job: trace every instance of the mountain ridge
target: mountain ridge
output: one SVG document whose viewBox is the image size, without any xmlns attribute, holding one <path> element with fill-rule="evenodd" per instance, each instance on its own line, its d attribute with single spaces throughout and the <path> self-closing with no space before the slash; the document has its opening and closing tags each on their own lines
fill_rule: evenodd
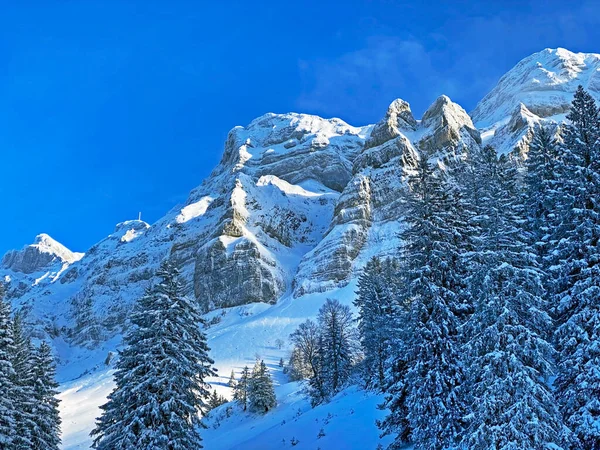
<svg viewBox="0 0 600 450">
<path fill-rule="evenodd" d="M 467 148 L 471 151 L 484 143 L 494 145 L 500 154 L 516 151 L 524 156 L 534 126 L 542 120 L 560 122 L 577 83 L 581 80 L 596 95 L 600 95 L 600 55 L 591 53 L 573 53 L 561 48 L 543 50 L 523 59 L 500 79 L 496 87 L 482 99 L 470 115 L 444 94 L 435 100 L 418 121 L 414 118 L 408 103 L 401 99 L 393 100 L 381 122 L 356 128 L 337 118 L 325 119 L 314 115 L 297 113 L 264 113 L 244 127 L 236 126 L 229 132 L 220 162 L 200 185 L 191 191 L 183 207 L 176 207 L 152 225 L 128 221 L 119 224 L 113 234 L 91 247 L 87 254 L 71 261 L 47 280 L 67 285 L 82 277 L 81 272 L 88 272 L 78 290 L 99 298 L 99 312 L 109 309 L 102 299 L 108 296 L 134 298 L 140 294 L 160 259 L 172 257 L 182 269 L 189 293 L 199 298 L 208 294 L 205 311 L 231 304 L 225 297 L 241 298 L 236 304 L 258 301 L 273 303 L 288 291 L 297 297 L 314 290 L 321 291 L 344 284 L 356 269 L 355 260 L 368 239 L 369 223 L 382 212 L 381 199 L 397 196 L 399 186 L 373 190 L 375 177 L 401 179 L 401 172 L 390 167 L 415 147 L 429 151 L 460 152 Z M 27 285 L 41 285 L 27 276 L 34 272 L 33 266 L 25 268 L 28 274 L 14 266 L 18 253 L 10 250 L 3 258 L 0 272 L 12 279 L 20 278 L 18 292 L 8 292 L 13 300 L 24 296 Z M 104 279 L 119 284 L 124 272 L 130 273 L 127 283 L 141 285 L 130 289 L 106 287 Z M 241 265 L 250 273 L 240 276 L 232 269 Z M 393 208 L 382 215 L 400 217 L 401 212 Z M 96 256 L 99 249 L 105 250 L 103 259 Z M 225 273 L 235 274 L 224 284 Z M 259 183 L 262 177 L 269 177 L 270 183 Z M 42 282 L 50 296 L 53 288 Z M 494 122 L 484 128 L 476 124 Z"/>
</svg>

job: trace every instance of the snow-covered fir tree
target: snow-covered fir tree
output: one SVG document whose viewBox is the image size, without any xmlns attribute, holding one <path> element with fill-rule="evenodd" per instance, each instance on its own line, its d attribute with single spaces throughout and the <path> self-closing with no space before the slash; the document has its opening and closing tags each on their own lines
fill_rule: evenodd
<svg viewBox="0 0 600 450">
<path fill-rule="evenodd" d="M 499 160 L 493 147 L 486 146 L 474 159 L 474 173 L 479 190 L 479 206 L 478 217 L 480 228 L 478 243 L 479 264 L 469 279 L 476 294 L 475 312 L 465 327 L 470 338 L 462 352 L 464 364 L 468 371 L 468 381 L 460 391 L 462 399 L 469 399 L 469 425 L 463 442 L 467 448 L 486 450 L 505 448 L 528 450 L 541 449 L 560 444 L 564 429 L 546 381 L 552 373 L 553 349 L 545 338 L 551 329 L 552 323 L 547 311 L 541 274 L 536 257 L 529 247 L 530 238 L 524 230 L 525 216 L 518 174 L 514 163 L 503 157 Z"/>
<path fill-rule="evenodd" d="M 232 388 L 234 388 L 236 384 L 235 373 L 233 369 L 232 369 L 229 381 L 228 382 L 228 386 Z"/>
<path fill-rule="evenodd" d="M 408 331 L 410 322 L 409 318 L 410 302 L 404 295 L 407 291 L 397 290 L 394 296 L 391 312 L 388 317 L 389 323 L 387 327 L 391 334 L 387 338 L 389 352 L 385 365 L 384 379 L 381 386 L 385 394 L 385 400 L 379 407 L 390 411 L 383 420 L 378 420 L 377 425 L 382 431 L 382 436 L 390 435 L 395 436 L 394 441 L 389 446 L 390 450 L 404 448 L 411 440 L 411 426 L 408 418 L 409 414 L 407 403 L 409 388 L 406 377 L 408 370 L 407 346 L 410 341 Z M 397 278 L 394 283 L 397 286 L 407 281 L 406 272 L 402 270 L 404 262 L 402 262 L 397 273 Z"/>
<path fill-rule="evenodd" d="M 14 370 L 12 364 L 14 349 L 14 345 L 12 327 L 10 317 L 11 313 L 9 304 L 4 298 L 4 286 L 0 282 L 0 448 L 10 449 L 16 425 L 15 414 L 15 387 L 13 383 L 14 377 Z"/>
<path fill-rule="evenodd" d="M 350 376 L 356 354 L 356 330 L 353 317 L 349 307 L 340 303 L 338 299 L 327 299 L 320 309 L 318 315 L 318 348 L 314 365 L 316 369 L 315 374 L 310 381 L 310 391 L 313 404 L 317 404 L 330 398 L 342 389 Z"/>
<path fill-rule="evenodd" d="M 245 366 L 242 371 L 240 378 L 235 385 L 233 398 L 241 405 L 244 411 L 248 410 L 247 409 L 248 403 L 248 396 L 249 388 L 251 373 L 249 367 Z"/>
<path fill-rule="evenodd" d="M 558 187 L 560 180 L 560 148 L 556 134 L 556 127 L 549 125 L 539 125 L 535 128 L 532 140 L 530 144 L 525 163 L 526 172 L 525 179 L 525 210 L 527 222 L 527 229 L 530 237 L 529 241 L 539 258 L 539 262 L 542 267 L 547 266 L 547 257 L 551 246 L 550 241 L 558 221 L 561 217 L 558 211 Z"/>
<path fill-rule="evenodd" d="M 448 330 L 452 346 L 446 350 L 452 353 L 464 340 L 462 326 L 472 312 L 472 299 L 467 289 L 466 281 L 473 262 L 475 243 L 475 233 L 473 199 L 464 192 L 470 190 L 471 168 L 468 162 L 469 155 L 459 148 L 448 157 L 438 163 L 441 168 L 439 173 L 423 161 L 418 153 L 411 154 L 403 159 L 410 188 L 405 199 L 408 210 L 421 209 L 423 214 L 418 221 L 408 223 L 404 236 L 417 247 L 406 246 L 402 249 L 399 267 L 395 269 L 394 292 L 391 312 L 388 317 L 389 341 L 389 354 L 383 387 L 386 401 L 380 406 L 392 411 L 378 425 L 385 435 L 391 434 L 397 436 L 390 448 L 403 448 L 412 438 L 412 425 L 409 412 L 409 395 L 413 390 L 411 382 L 408 378 L 409 368 L 414 367 L 414 349 L 417 344 L 413 335 L 414 318 L 413 287 L 422 289 L 427 286 L 419 286 L 419 267 L 427 272 L 427 267 L 420 266 L 417 257 L 426 262 L 418 246 L 426 241 L 413 240 L 419 229 L 428 230 L 435 239 L 426 254 L 427 258 L 434 258 L 433 250 L 446 248 L 451 250 L 446 261 L 439 261 L 445 271 L 448 306 L 452 328 Z M 453 366 L 451 370 L 456 370 L 456 376 L 443 394 L 454 409 L 454 414 L 460 415 L 466 402 L 461 399 L 460 403 L 453 403 L 460 380 L 464 378 L 459 369 Z M 421 189 L 428 188 L 430 182 L 435 187 L 433 203 L 430 210 L 423 209 L 427 194 Z M 457 421 L 457 430 L 462 429 L 462 423 Z M 451 204 L 451 210 L 443 210 Z M 432 220 L 432 224 L 427 225 L 427 220 Z"/>
<path fill-rule="evenodd" d="M 226 399 L 222 396 L 218 394 L 216 390 L 213 390 L 208 400 L 207 408 L 208 410 L 209 411 L 218 407 L 224 404 L 225 403 L 227 403 L 227 399 Z"/>
<path fill-rule="evenodd" d="M 273 383 L 269 371 L 263 360 L 257 361 L 250 377 L 248 389 L 248 402 L 251 410 L 256 412 L 265 413 L 277 405 Z"/>
<path fill-rule="evenodd" d="M 394 324 L 391 319 L 396 299 L 396 292 L 394 288 L 394 282 L 397 276 L 398 266 L 392 259 L 382 260 L 374 257 L 366 265 L 363 272 L 358 281 L 357 297 L 354 303 L 359 312 L 358 323 L 358 328 L 361 345 L 364 356 L 363 365 L 364 377 L 368 387 L 383 388 L 387 364 L 390 354 L 390 340 L 395 332 L 393 328 Z"/>
<path fill-rule="evenodd" d="M 58 408 L 59 402 L 57 398 L 58 390 L 57 392 L 58 384 L 55 379 L 55 363 L 51 348 L 47 343 L 43 342 L 33 353 L 33 397 L 34 401 L 33 416 L 34 427 L 31 438 L 31 450 L 58 450 L 61 442 L 60 435 L 60 431 L 61 421 Z"/>
<path fill-rule="evenodd" d="M 116 387 L 109 396 L 109 401 L 101 407 L 103 412 L 93 433 L 95 448 L 104 450 L 147 449 L 184 450 L 201 448 L 200 429 L 203 425 L 199 417 L 207 413 L 207 401 L 210 395 L 207 377 L 216 376 L 203 328 L 204 321 L 196 301 L 185 296 L 179 279 L 179 271 L 166 260 L 157 272 L 160 281 L 146 292 L 138 302 L 131 316 L 132 329 L 124 336 L 125 347 L 116 365 L 115 380 Z"/>
<path fill-rule="evenodd" d="M 13 439 L 12 448 L 16 450 L 26 450 L 34 448 L 32 441 L 34 433 L 35 423 L 35 415 L 34 411 L 35 407 L 34 388 L 34 350 L 30 339 L 26 334 L 23 323 L 23 316 L 18 312 L 14 317 L 12 323 L 13 345 L 12 364 L 14 371 L 14 377 L 13 381 L 14 391 L 15 413 L 16 427 L 14 432 Z"/>
<path fill-rule="evenodd" d="M 451 183 L 446 182 L 445 174 L 440 171 L 435 172 L 424 155 L 417 155 L 414 166 L 410 168 L 408 180 L 409 192 L 407 196 L 407 226 L 401 234 L 403 245 L 401 254 L 402 288 L 398 301 L 400 305 L 407 304 L 408 311 L 402 340 L 396 350 L 396 356 L 392 362 L 387 389 L 395 394 L 388 396 L 387 405 L 391 411 L 392 419 L 388 420 L 388 426 L 401 422 L 400 415 L 408 413 L 408 421 L 416 448 L 431 450 L 451 447 L 462 433 L 464 410 L 458 391 L 465 378 L 460 360 L 460 295 L 463 281 L 460 270 L 461 257 L 459 249 L 460 237 L 458 219 L 455 215 L 455 192 Z M 406 429 L 399 429 L 394 447 L 400 447 Z M 398 377 L 393 370 L 400 370 L 407 363 L 406 376 Z M 402 395 L 406 395 L 405 401 L 400 402 Z"/>
<path fill-rule="evenodd" d="M 598 368 L 600 361 L 600 301 L 600 192 L 600 113 L 592 97 L 580 86 L 576 92 L 563 134 L 564 139 L 560 191 L 562 221 L 556 233 L 557 246 L 552 268 L 554 283 L 554 302 L 557 309 L 558 327 L 554 336 L 558 353 L 558 372 L 555 384 L 558 403 L 565 422 L 575 435 L 577 449 L 600 449 L 600 372 Z"/>
</svg>

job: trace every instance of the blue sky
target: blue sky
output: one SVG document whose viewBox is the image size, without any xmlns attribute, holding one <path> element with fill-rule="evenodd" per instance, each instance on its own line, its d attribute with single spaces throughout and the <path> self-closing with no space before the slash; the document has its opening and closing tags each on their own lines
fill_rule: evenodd
<svg viewBox="0 0 600 450">
<path fill-rule="evenodd" d="M 254 1 L 53 1 L 3 2 L 0 24 L 0 194 L 3 204 L 0 226 L 0 253 L 30 243 L 36 234 L 45 231 L 75 251 L 83 251 L 113 231 L 115 223 L 136 217 L 139 210 L 150 223 L 186 198 L 188 191 L 202 182 L 220 158 L 225 137 L 232 126 L 246 124 L 262 113 L 296 111 L 339 117 L 356 126 L 378 121 L 393 98 L 401 97 L 410 102 L 417 117 L 442 92 L 470 111 L 502 74 L 527 55 L 547 47 L 564 47 L 574 51 L 600 52 L 600 7 L 593 2 L 445 1 Z"/>
</svg>

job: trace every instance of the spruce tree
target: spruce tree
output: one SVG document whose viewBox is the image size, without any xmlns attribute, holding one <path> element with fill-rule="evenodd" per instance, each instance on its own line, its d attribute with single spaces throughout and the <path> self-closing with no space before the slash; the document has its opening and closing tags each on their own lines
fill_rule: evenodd
<svg viewBox="0 0 600 450">
<path fill-rule="evenodd" d="M 12 364 L 14 371 L 14 377 L 13 381 L 14 393 L 16 427 L 14 432 L 12 448 L 16 450 L 28 450 L 33 448 L 32 439 L 33 439 L 35 424 L 35 399 L 33 394 L 35 378 L 34 371 L 34 350 L 30 339 L 26 334 L 23 324 L 23 318 L 21 314 L 16 313 L 12 322 L 13 347 Z"/>
<path fill-rule="evenodd" d="M 272 380 L 268 369 L 263 360 L 255 362 L 256 363 L 249 381 L 248 400 L 251 410 L 257 412 L 265 413 L 276 406 L 276 398 Z"/>
<path fill-rule="evenodd" d="M 385 401 L 378 407 L 381 409 L 387 409 L 391 412 L 382 420 L 378 420 L 377 425 L 382 431 L 382 436 L 395 435 L 394 442 L 388 447 L 392 450 L 403 448 L 411 441 L 411 427 L 408 417 L 408 412 L 407 402 L 409 390 L 408 384 L 406 380 L 406 376 L 408 368 L 406 359 L 397 351 L 405 347 L 403 341 L 397 340 L 393 340 L 392 344 L 398 344 L 388 363 L 389 367 L 384 381 Z"/>
<path fill-rule="evenodd" d="M 452 184 L 447 182 L 443 171 L 433 171 L 425 156 L 421 154 L 409 171 L 406 219 L 407 225 L 401 236 L 403 243 L 401 258 L 402 283 L 404 287 L 399 294 L 399 304 L 408 304 L 407 316 L 404 337 L 394 359 L 393 370 L 402 370 L 403 363 L 407 363 L 406 376 L 395 377 L 393 372 L 387 389 L 394 394 L 388 397 L 387 405 L 393 418 L 388 423 L 401 422 L 399 415 L 406 411 L 413 441 L 418 449 L 436 450 L 451 447 L 462 433 L 464 410 L 457 392 L 464 380 L 463 368 L 460 362 L 461 293 L 463 280 L 459 270 L 461 259 L 459 246 L 463 237 L 458 231 L 463 225 L 459 223 L 460 216 L 455 215 L 455 192 Z M 406 429 L 400 429 L 393 447 L 400 447 Z"/>
<path fill-rule="evenodd" d="M 179 272 L 172 264 L 164 261 L 157 273 L 160 281 L 139 300 L 131 316 L 132 329 L 124 336 L 125 347 L 116 366 L 115 379 L 116 387 L 109 396 L 109 401 L 101 407 L 103 411 L 92 434 L 95 438 L 94 447 L 104 450 L 123 450 L 132 448 L 178 450 L 201 448 L 201 438 L 198 430 L 203 426 L 199 416 L 207 413 L 207 401 L 210 395 L 206 378 L 216 375 L 202 328 L 204 322 L 197 302 L 183 295 L 184 288 L 178 279 Z"/>
<path fill-rule="evenodd" d="M 15 374 L 12 363 L 14 352 L 14 345 L 11 321 L 10 318 L 10 306 L 4 299 L 4 286 L 0 282 L 0 448 L 11 448 L 16 422 L 15 417 L 16 413 L 15 408 L 15 387 L 13 383 Z"/>
<path fill-rule="evenodd" d="M 546 268 L 554 227 L 560 219 L 560 215 L 557 210 L 558 206 L 558 188 L 561 176 L 560 159 L 560 148 L 556 136 L 555 127 L 548 125 L 539 125 L 535 128 L 525 164 L 526 171 L 525 180 L 525 210 L 530 244 L 538 256 L 540 267 Z"/>
<path fill-rule="evenodd" d="M 40 346 L 33 352 L 33 365 L 34 371 L 33 382 L 33 397 L 34 401 L 33 416 L 34 426 L 31 438 L 31 450 L 58 450 L 61 442 L 60 435 L 60 429 L 61 421 L 58 408 L 59 401 L 56 397 L 58 393 L 57 388 L 59 386 L 55 379 L 55 363 L 50 346 L 43 341 Z"/>
<path fill-rule="evenodd" d="M 228 382 L 228 386 L 232 388 L 234 388 L 236 384 L 235 373 L 233 369 L 232 369 L 229 381 Z"/>
<path fill-rule="evenodd" d="M 556 232 L 557 246 L 552 268 L 554 283 L 554 300 L 557 310 L 558 327 L 555 333 L 555 340 L 558 353 L 558 372 L 555 384 L 555 391 L 562 415 L 567 425 L 574 433 L 579 449 L 600 449 L 600 373 L 598 369 L 600 358 L 600 301 L 600 267 L 598 263 L 600 258 L 600 113 L 592 97 L 580 86 L 577 91 L 567 118 L 568 122 L 564 129 L 564 137 L 560 194 L 562 221 Z"/>
<path fill-rule="evenodd" d="M 478 264 L 470 281 L 478 299 L 474 313 L 465 327 L 470 337 L 462 353 L 470 377 L 461 392 L 462 397 L 471 399 L 468 429 L 463 442 L 467 448 L 487 450 L 502 448 L 534 450 L 561 444 L 562 423 L 546 381 L 552 373 L 553 350 L 545 338 L 552 326 L 544 296 L 541 271 L 535 254 L 530 251 L 530 238 L 523 228 L 525 216 L 518 174 L 515 165 L 506 158 L 498 159 L 495 150 L 488 146 L 474 160 L 476 180 L 480 187 L 478 252 L 479 256 Z"/>
<path fill-rule="evenodd" d="M 404 261 L 399 264 L 395 261 L 391 266 L 396 274 L 390 312 L 386 318 L 388 322 L 386 330 L 390 334 L 386 337 L 387 343 L 387 358 L 384 363 L 385 368 L 384 377 L 381 387 L 385 395 L 385 400 L 378 408 L 387 409 L 391 412 L 382 420 L 377 420 L 377 425 L 382 431 L 382 436 L 392 435 L 396 438 L 389 447 L 392 450 L 403 448 L 412 440 L 407 402 L 409 390 L 407 379 L 408 365 L 407 350 L 411 339 L 410 330 L 411 321 L 409 317 L 410 307 L 410 302 L 405 296 L 406 290 L 399 287 L 407 285 L 408 279 L 407 274 L 403 269 L 403 265 L 408 261 Z"/>
<path fill-rule="evenodd" d="M 208 411 L 209 411 L 218 407 L 222 405 L 228 401 L 222 396 L 218 394 L 216 390 L 213 390 L 213 391 L 209 398 L 207 407 Z"/>
<path fill-rule="evenodd" d="M 239 379 L 234 388 L 234 398 L 242 407 L 245 412 L 247 410 L 248 402 L 248 396 L 250 380 L 251 375 L 250 370 L 247 365 L 243 369 Z"/>
<path fill-rule="evenodd" d="M 358 281 L 357 297 L 354 303 L 359 313 L 358 319 L 359 323 L 358 328 L 361 345 L 364 356 L 363 364 L 364 368 L 364 376 L 367 386 L 381 389 L 384 384 L 387 362 L 390 355 L 390 340 L 394 334 L 392 317 L 395 299 L 394 282 L 398 269 L 393 260 L 384 260 L 374 257 L 366 265 Z"/>
</svg>

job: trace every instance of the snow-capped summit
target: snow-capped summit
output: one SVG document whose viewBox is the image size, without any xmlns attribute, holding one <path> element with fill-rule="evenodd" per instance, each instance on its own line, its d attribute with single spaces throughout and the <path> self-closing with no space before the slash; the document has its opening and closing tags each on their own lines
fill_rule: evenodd
<svg viewBox="0 0 600 450">
<path fill-rule="evenodd" d="M 136 238 L 145 232 L 150 226 L 149 224 L 141 220 L 129 220 L 120 223 L 116 225 L 115 230 L 111 237 L 115 238 L 119 238 L 123 242 L 128 242 Z"/>
<path fill-rule="evenodd" d="M 2 267 L 18 272 L 29 274 L 46 269 L 51 265 L 57 263 L 61 265 L 66 264 L 71 264 L 81 259 L 85 254 L 73 252 L 46 234 L 41 234 L 35 237 L 34 243 L 26 246 L 20 250 L 12 250 L 6 253 L 2 259 Z"/>
<path fill-rule="evenodd" d="M 424 131 L 419 143 L 420 148 L 431 153 L 456 146 L 457 143 L 463 142 L 465 146 L 470 147 L 481 143 L 481 139 L 479 133 L 473 124 L 471 118 L 461 106 L 455 103 L 447 95 L 442 95 L 436 99 L 434 103 L 430 106 L 424 114 L 421 120 L 420 125 Z"/>
<path fill-rule="evenodd" d="M 64 262 L 72 263 L 81 259 L 85 253 L 73 252 L 47 234 L 43 233 L 37 236 L 31 246 L 36 247 L 40 252 L 52 254 L 59 258 Z"/>
<path fill-rule="evenodd" d="M 568 109 L 577 86 L 581 85 L 599 100 L 600 98 L 600 54 L 590 53 L 574 53 L 562 48 L 556 49 L 546 49 L 525 58 L 502 77 L 494 89 L 487 94 L 479 103 L 471 114 L 474 122 L 479 128 L 489 127 L 511 115 L 517 105 L 522 103 L 534 114 L 542 118 L 553 116 L 565 113 Z"/>
<path fill-rule="evenodd" d="M 252 174 L 257 172 L 261 175 L 272 174 L 293 183 L 300 182 L 309 178 L 316 179 L 327 187 L 341 191 L 348 180 L 351 165 L 350 161 L 360 150 L 366 129 L 353 127 L 338 118 L 326 119 L 314 115 L 293 113 L 279 114 L 268 113 L 254 120 L 246 127 L 237 126 L 230 131 L 225 146 L 225 150 L 221 161 L 210 176 L 211 180 L 221 174 L 229 174 L 237 172 Z"/>
</svg>

